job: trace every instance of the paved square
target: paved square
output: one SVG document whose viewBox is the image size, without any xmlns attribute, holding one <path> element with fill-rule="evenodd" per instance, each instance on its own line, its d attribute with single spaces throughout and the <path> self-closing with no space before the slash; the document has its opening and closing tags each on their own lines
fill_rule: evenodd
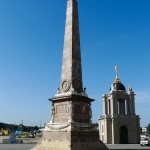
<svg viewBox="0 0 150 150">
<path fill-rule="evenodd" d="M 149 149 L 150 150 L 150 147 L 146 146 L 143 146 L 143 147 L 138 144 L 116 144 L 114 145 L 110 144 L 106 144 L 107 147 L 111 150 L 127 150 L 129 149 L 134 150 L 138 150 L 140 149 L 145 150 Z M 37 144 L 0 144 L 0 150 L 30 150 Z"/>
<path fill-rule="evenodd" d="M 32 149 L 35 145 L 36 144 L 0 144 L 0 150 L 28 150 Z"/>
</svg>

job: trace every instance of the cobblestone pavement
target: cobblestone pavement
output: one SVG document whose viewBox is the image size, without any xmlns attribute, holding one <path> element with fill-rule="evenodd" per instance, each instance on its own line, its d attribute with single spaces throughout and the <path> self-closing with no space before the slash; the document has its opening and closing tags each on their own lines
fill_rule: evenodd
<svg viewBox="0 0 150 150">
<path fill-rule="evenodd" d="M 150 150 L 150 147 L 144 146 L 143 147 L 138 144 L 121 144 L 123 145 L 117 144 L 113 145 L 109 144 L 107 144 L 107 147 L 111 150 L 130 150 L 128 149 L 135 150 L 141 150 L 139 149 L 145 150 L 149 149 Z M 31 150 L 35 145 L 36 144 L 0 144 L 0 150 Z"/>
</svg>

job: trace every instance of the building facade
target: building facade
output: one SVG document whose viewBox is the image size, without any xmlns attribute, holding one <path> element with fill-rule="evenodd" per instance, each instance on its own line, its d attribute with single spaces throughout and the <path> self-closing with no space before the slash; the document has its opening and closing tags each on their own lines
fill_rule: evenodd
<svg viewBox="0 0 150 150">
<path fill-rule="evenodd" d="M 135 110 L 135 94 L 131 86 L 129 86 L 127 92 L 125 87 L 121 82 L 118 77 L 118 68 L 117 66 L 115 67 L 116 71 L 116 78 L 113 84 L 111 85 L 110 90 L 108 94 L 103 95 L 103 116 L 100 116 L 99 121 L 99 125 L 100 141 L 101 139 L 104 143 L 111 144 L 135 144 L 140 143 L 140 120 L 138 115 L 136 115 Z"/>
</svg>

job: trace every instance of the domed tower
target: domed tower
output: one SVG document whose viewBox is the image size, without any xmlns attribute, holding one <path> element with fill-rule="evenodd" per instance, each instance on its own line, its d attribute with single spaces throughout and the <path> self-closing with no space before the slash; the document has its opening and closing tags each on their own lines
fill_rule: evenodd
<svg viewBox="0 0 150 150">
<path fill-rule="evenodd" d="M 113 84 L 111 85 L 110 90 L 108 94 L 103 95 L 103 116 L 100 116 L 99 121 L 99 125 L 100 141 L 101 139 L 104 143 L 111 144 L 136 144 L 140 142 L 140 121 L 139 116 L 135 114 L 135 94 L 133 91 L 131 86 L 129 86 L 127 92 L 125 86 L 123 85 L 118 77 L 118 68 L 119 67 L 115 66 L 116 73 L 116 77 Z"/>
</svg>

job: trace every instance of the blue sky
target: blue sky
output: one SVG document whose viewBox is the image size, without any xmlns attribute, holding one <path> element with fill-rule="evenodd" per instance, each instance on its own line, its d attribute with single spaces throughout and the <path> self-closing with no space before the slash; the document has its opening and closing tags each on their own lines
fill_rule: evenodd
<svg viewBox="0 0 150 150">
<path fill-rule="evenodd" d="M 60 82 L 61 66 L 63 46 L 66 9 L 66 0 L 0 0 L 0 100 L 1 104 L 0 115 L 1 113 L 0 122 L 20 124 L 23 121 L 25 125 L 39 125 L 50 121 L 50 103 L 47 98 L 54 97 Z M 83 83 L 87 90 L 88 97 L 96 99 L 92 104 L 93 114 L 93 122 L 98 122 L 99 115 L 102 115 L 102 95 L 109 92 L 109 86 L 114 82 L 115 74 L 114 65 L 119 65 L 119 78 L 126 87 L 131 84 L 136 94 L 136 114 L 140 115 L 141 121 L 141 126 L 145 127 L 150 121 L 149 115 L 150 111 L 149 107 L 150 103 L 150 55 L 150 0 L 95 0 L 78 0 L 79 8 L 80 30 L 82 61 Z"/>
</svg>

